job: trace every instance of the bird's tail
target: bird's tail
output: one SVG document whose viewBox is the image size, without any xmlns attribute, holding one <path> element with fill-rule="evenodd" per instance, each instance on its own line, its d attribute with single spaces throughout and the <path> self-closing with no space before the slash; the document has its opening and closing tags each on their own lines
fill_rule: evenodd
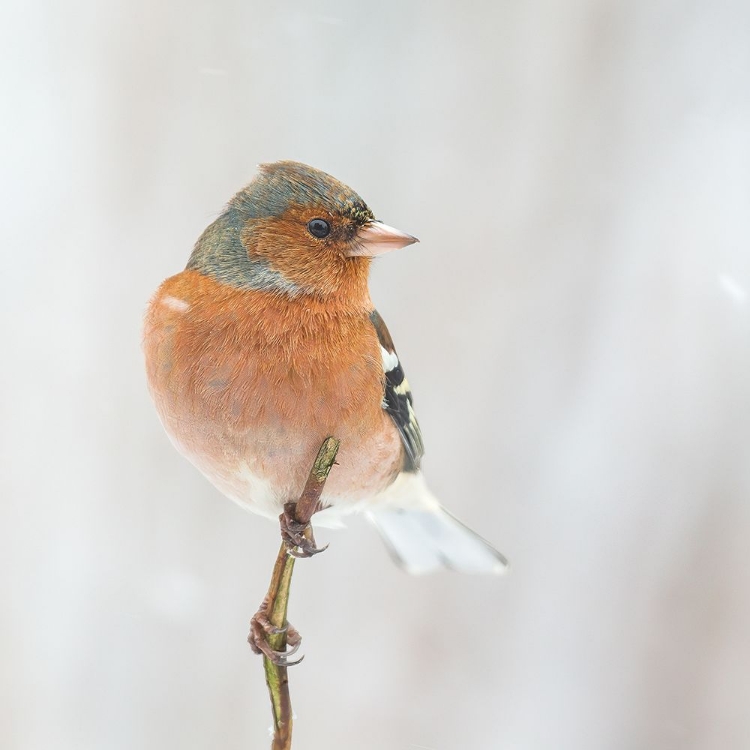
<svg viewBox="0 0 750 750">
<path fill-rule="evenodd" d="M 384 508 L 368 512 L 368 516 L 378 530 L 396 563 L 410 574 L 423 574 L 442 569 L 449 569 L 467 573 L 485 573 L 502 574 L 508 566 L 506 558 L 495 549 L 490 544 L 435 502 L 431 507 L 422 509 Z"/>
</svg>

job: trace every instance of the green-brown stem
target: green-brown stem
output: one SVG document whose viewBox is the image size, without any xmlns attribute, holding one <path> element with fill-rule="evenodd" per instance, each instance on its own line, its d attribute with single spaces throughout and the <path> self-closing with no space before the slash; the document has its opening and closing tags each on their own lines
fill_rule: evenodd
<svg viewBox="0 0 750 750">
<path fill-rule="evenodd" d="M 274 732 L 272 750 L 287 750 L 291 749 L 292 727 L 292 710 L 288 682 L 287 667 L 275 664 L 264 655 L 264 669 L 272 707 Z M 339 441 L 329 436 L 321 446 L 299 501 L 295 505 L 294 514 L 297 521 L 304 524 L 309 523 L 312 516 L 319 508 L 319 500 L 339 447 Z M 288 603 L 295 558 L 289 554 L 286 544 L 282 542 L 274 567 L 266 601 L 266 612 L 271 624 L 280 629 L 286 627 Z M 274 651 L 284 651 L 287 637 L 285 632 L 267 635 L 267 642 Z M 305 535 L 312 535 L 309 528 Z"/>
</svg>

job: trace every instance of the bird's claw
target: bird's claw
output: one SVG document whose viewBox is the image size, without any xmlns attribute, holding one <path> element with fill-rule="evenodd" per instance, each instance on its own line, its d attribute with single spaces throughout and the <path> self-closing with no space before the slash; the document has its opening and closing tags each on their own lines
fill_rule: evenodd
<svg viewBox="0 0 750 750">
<path fill-rule="evenodd" d="M 289 623 L 280 628 L 272 624 L 267 615 L 267 602 L 265 599 L 258 612 L 252 617 L 247 641 L 254 653 L 264 656 L 277 666 L 287 667 L 297 665 L 304 659 L 304 655 L 295 660 L 289 660 L 299 649 L 301 642 L 301 637 L 297 630 Z M 287 649 L 283 651 L 274 650 L 267 641 L 267 635 L 275 635 L 286 633 L 287 637 Z"/>
<path fill-rule="evenodd" d="M 295 503 L 287 503 L 284 507 L 284 511 L 279 518 L 281 534 L 290 555 L 296 558 L 308 558 L 327 550 L 328 544 L 321 548 L 317 546 L 309 523 L 302 523 L 297 520 L 294 513 Z"/>
<path fill-rule="evenodd" d="M 293 545 L 295 546 L 289 545 L 288 553 L 292 556 L 299 559 L 304 558 L 308 558 L 325 551 L 329 545 L 327 544 L 322 547 L 317 547 L 314 541 L 310 542 L 305 539 L 305 543 Z"/>
</svg>

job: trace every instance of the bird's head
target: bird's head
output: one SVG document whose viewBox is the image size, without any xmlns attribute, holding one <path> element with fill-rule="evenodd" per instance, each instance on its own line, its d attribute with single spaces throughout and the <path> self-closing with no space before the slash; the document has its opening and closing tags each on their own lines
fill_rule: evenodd
<svg viewBox="0 0 750 750">
<path fill-rule="evenodd" d="M 338 293 L 348 295 L 365 290 L 371 257 L 417 242 L 416 238 L 375 220 L 373 213 L 357 193 L 326 173 L 297 162 L 285 161 L 261 166 L 258 174 L 251 183 L 233 197 L 224 213 L 201 235 L 187 267 L 239 288 L 255 289 L 294 295 L 303 294 L 327 297 Z"/>
</svg>

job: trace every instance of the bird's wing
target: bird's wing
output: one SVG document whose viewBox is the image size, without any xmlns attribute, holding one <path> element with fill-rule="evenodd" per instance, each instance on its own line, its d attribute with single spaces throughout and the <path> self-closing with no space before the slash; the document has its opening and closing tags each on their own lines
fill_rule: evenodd
<svg viewBox="0 0 750 750">
<path fill-rule="evenodd" d="M 385 378 L 383 407 L 390 415 L 399 431 L 405 450 L 404 471 L 418 471 L 424 451 L 423 438 L 412 404 L 414 399 L 388 330 L 383 320 L 377 311 L 372 311 L 370 318 L 377 333 L 381 348 Z"/>
</svg>

